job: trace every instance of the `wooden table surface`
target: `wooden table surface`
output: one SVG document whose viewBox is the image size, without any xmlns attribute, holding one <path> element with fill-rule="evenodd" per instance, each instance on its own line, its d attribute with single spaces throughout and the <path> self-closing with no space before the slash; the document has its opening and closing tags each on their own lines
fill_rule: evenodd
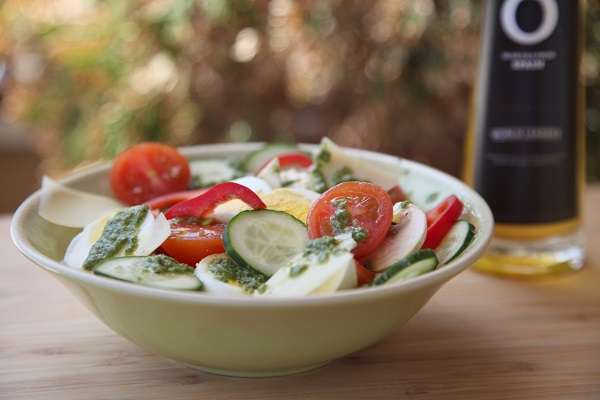
<svg viewBox="0 0 600 400">
<path fill-rule="evenodd" d="M 410 399 L 600 399 L 600 241 L 600 214 L 590 211 L 587 220 L 589 261 L 581 272 L 563 277 L 530 282 L 501 279 L 467 271 L 446 285 L 416 317 L 379 344 L 314 371 L 289 377 L 256 379 L 229 378 L 198 372 L 144 351 L 112 332 L 88 312 L 56 280 L 24 259 L 9 240 L 9 216 L 0 219 L 0 399 L 236 399 L 369 399 L 373 398 Z M 600 202 L 600 186 L 588 191 L 588 204 L 597 206 Z"/>
</svg>

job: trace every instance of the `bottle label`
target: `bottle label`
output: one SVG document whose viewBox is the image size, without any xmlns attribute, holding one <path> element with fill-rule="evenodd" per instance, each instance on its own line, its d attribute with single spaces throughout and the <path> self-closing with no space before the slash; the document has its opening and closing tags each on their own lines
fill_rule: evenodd
<svg viewBox="0 0 600 400">
<path fill-rule="evenodd" d="M 479 113 L 475 132 L 474 185 L 491 207 L 497 222 L 508 224 L 526 224 L 549 223 L 572 219 L 578 217 L 578 173 L 577 166 L 578 138 L 578 68 L 579 52 L 577 32 L 579 13 L 577 2 L 550 0 L 503 0 L 489 3 L 486 28 L 493 31 L 486 32 L 480 80 L 477 97 Z"/>
</svg>

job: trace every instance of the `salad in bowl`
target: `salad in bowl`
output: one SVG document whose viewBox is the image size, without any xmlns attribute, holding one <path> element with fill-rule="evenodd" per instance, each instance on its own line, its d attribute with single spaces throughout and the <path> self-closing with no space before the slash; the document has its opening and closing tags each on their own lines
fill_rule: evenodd
<svg viewBox="0 0 600 400">
<path fill-rule="evenodd" d="M 326 138 L 320 145 L 290 145 L 251 143 L 217 144 L 176 149 L 157 144 L 140 144 L 125 151 L 113 162 L 87 167 L 57 182 L 46 177 L 41 188 L 22 203 L 11 220 L 11 235 L 16 246 L 28 258 L 62 282 L 76 298 L 112 330 L 145 349 L 204 371 L 235 376 L 270 376 L 294 373 L 314 368 L 374 344 L 414 316 L 445 283 L 472 264 L 482 254 L 493 233 L 493 219 L 488 206 L 478 194 L 454 178 L 419 163 L 369 151 L 339 147 Z"/>
<path fill-rule="evenodd" d="M 157 143 L 144 143 L 131 147 L 119 155 L 110 169 L 109 182 L 114 197 L 102 196 L 68 187 L 44 177 L 38 211 L 41 217 L 54 224 L 80 229 L 67 246 L 62 262 L 66 266 L 103 277 L 161 289 L 196 292 L 200 296 L 260 297 L 300 297 L 397 284 L 442 268 L 466 250 L 478 234 L 468 211 L 457 195 L 437 190 L 419 196 L 419 183 L 356 157 L 326 138 L 310 152 L 291 145 L 267 144 L 241 158 L 231 157 L 187 159 L 177 149 Z"/>
</svg>

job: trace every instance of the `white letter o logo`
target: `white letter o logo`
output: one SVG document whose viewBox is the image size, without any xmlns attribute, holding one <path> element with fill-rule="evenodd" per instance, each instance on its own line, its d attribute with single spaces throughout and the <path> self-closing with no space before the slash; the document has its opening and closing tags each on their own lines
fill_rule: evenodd
<svg viewBox="0 0 600 400">
<path fill-rule="evenodd" d="M 555 0 L 535 0 L 541 5 L 543 17 L 540 26 L 535 30 L 531 32 L 525 32 L 519 26 L 516 20 L 516 15 L 518 7 L 525 0 L 506 0 L 503 5 L 501 11 L 501 23 L 504 31 L 509 38 L 522 45 L 531 45 L 536 44 L 544 40 L 550 36 L 556 27 L 558 20 L 558 8 Z"/>
</svg>

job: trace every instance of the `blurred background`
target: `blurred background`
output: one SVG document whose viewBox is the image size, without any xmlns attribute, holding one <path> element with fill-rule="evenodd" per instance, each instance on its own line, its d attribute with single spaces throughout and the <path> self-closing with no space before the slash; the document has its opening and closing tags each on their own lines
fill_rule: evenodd
<svg viewBox="0 0 600 400">
<path fill-rule="evenodd" d="M 474 0 L 307 0 L 302 2 L 287 0 L 0 0 L 0 183 L 6 189 L 0 199 L 0 211 L 10 211 L 35 185 L 41 173 L 57 176 L 77 166 L 112 157 L 131 144 L 145 140 L 160 141 L 178 145 L 240 141 L 290 141 L 317 142 L 325 134 L 340 144 L 382 151 L 421 161 L 457 175 L 460 171 L 471 89 L 476 69 L 483 2 Z M 588 174 L 590 181 L 600 178 L 600 73 L 600 1 L 588 0 L 586 46 L 584 61 L 587 96 Z"/>
</svg>

